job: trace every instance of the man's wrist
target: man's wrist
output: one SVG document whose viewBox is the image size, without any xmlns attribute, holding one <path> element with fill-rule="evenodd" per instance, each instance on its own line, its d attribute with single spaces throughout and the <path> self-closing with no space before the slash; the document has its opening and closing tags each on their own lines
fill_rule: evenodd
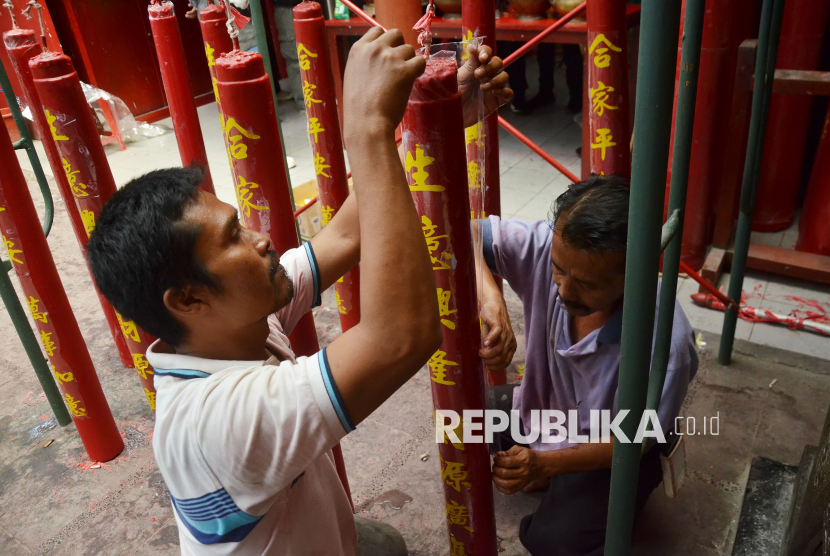
<svg viewBox="0 0 830 556">
<path fill-rule="evenodd" d="M 558 468 L 557 464 L 558 460 L 558 456 L 557 451 L 543 451 L 533 450 L 536 469 L 536 479 L 541 479 L 551 477 L 558 474 Z"/>
<path fill-rule="evenodd" d="M 395 126 L 390 123 L 383 118 L 376 117 L 363 119 L 348 127 L 344 131 L 344 143 L 347 149 L 356 149 L 368 146 L 374 146 L 376 149 L 379 142 L 388 141 L 394 141 L 395 133 Z"/>
</svg>

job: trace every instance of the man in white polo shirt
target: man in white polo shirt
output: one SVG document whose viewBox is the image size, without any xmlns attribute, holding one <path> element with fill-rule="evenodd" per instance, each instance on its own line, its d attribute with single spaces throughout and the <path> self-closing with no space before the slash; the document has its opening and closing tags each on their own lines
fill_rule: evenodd
<svg viewBox="0 0 830 556">
<path fill-rule="evenodd" d="M 157 408 L 153 445 L 158 464 L 171 493 L 183 554 L 356 555 L 358 538 L 348 500 L 336 474 L 331 448 L 421 368 L 442 342 L 432 266 L 394 140 L 414 79 L 424 71 L 425 61 L 403 42 L 400 32 L 371 29 L 351 50 L 344 81 L 344 137 L 357 190 L 327 227 L 305 246 L 277 255 L 267 235 L 241 227 L 235 208 L 196 188 L 203 179 L 199 170 L 178 168 L 152 172 L 129 183 L 109 200 L 88 243 L 90 261 L 99 289 L 120 313 L 160 339 L 146 353 L 156 372 Z M 320 293 L 360 261 L 362 321 L 313 357 L 294 357 L 287 336 L 302 315 L 319 302 Z M 498 72 L 500 62 L 487 68 L 488 80 Z M 502 89 L 507 76 L 496 78 Z"/>
</svg>

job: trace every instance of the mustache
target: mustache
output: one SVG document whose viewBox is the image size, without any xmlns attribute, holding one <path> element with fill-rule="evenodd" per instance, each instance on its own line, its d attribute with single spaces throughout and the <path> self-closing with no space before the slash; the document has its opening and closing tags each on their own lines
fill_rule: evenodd
<svg viewBox="0 0 830 556">
<path fill-rule="evenodd" d="M 268 254 L 270 260 L 269 269 L 269 275 L 273 278 L 281 267 L 279 260 L 279 254 L 274 250 L 269 250 L 267 254 Z"/>
<path fill-rule="evenodd" d="M 590 311 L 590 307 L 580 303 L 568 300 L 559 295 L 559 297 L 564 305 L 568 308 L 573 310 L 577 310 Z"/>
</svg>

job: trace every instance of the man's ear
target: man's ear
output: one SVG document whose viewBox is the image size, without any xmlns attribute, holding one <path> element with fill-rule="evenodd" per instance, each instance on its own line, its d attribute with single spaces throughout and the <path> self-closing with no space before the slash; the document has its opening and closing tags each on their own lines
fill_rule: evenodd
<svg viewBox="0 0 830 556">
<path fill-rule="evenodd" d="M 178 319 L 185 319 L 205 315 L 210 309 L 210 297 L 208 289 L 202 286 L 194 286 L 187 285 L 181 288 L 169 288 L 164 292 L 163 301 L 167 309 Z"/>
</svg>

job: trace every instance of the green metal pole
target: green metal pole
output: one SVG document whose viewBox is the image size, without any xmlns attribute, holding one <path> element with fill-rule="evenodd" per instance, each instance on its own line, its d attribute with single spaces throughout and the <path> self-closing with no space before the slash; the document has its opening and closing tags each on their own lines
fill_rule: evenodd
<svg viewBox="0 0 830 556">
<path fill-rule="evenodd" d="M 669 214 L 673 217 L 677 213 L 677 226 L 664 254 L 662 281 L 656 337 L 648 390 L 647 409 L 658 410 L 666 375 L 670 353 L 679 264 L 680 260 L 683 226 L 694 123 L 697 84 L 705 5 L 705 0 L 686 0 L 682 44 L 681 64 L 678 85 L 669 205 Z"/>
<path fill-rule="evenodd" d="M 274 104 L 276 113 L 282 148 L 282 154 L 285 160 L 285 165 L 291 199 L 293 210 L 298 208 L 294 200 L 293 188 L 291 185 L 291 181 L 285 149 L 284 136 L 282 131 L 276 92 L 276 80 L 274 66 L 271 59 L 267 41 L 266 17 L 262 0 L 250 0 L 251 18 L 251 22 L 254 26 L 256 37 L 258 53 L 263 57 L 264 67 L 270 79 Z M 300 237 L 299 226 L 295 223 L 297 230 L 298 238 Z M 267 1 L 266 4 L 270 5 Z"/>
<path fill-rule="evenodd" d="M 615 438 L 605 548 L 605 556 L 624 556 L 629 555 L 642 446 L 633 442 L 646 404 L 654 325 L 663 207 L 671 125 L 680 9 L 680 0 L 643 0 L 642 5 L 633 157 L 632 167 L 626 274 L 623 307 L 623 324 L 617 405 L 619 410 L 630 410 L 620 428 L 630 442 L 624 443 Z"/>
<path fill-rule="evenodd" d="M 25 148 L 45 203 L 44 219 L 43 224 L 44 235 L 48 236 L 52 226 L 54 214 L 53 198 L 27 126 L 18 105 L 17 100 L 4 67 L 0 61 L 0 86 L 3 92 L 21 138 L 14 145 L 16 149 Z M 40 107 L 29 107 L 31 111 Z"/>
<path fill-rule="evenodd" d="M 740 300 L 746 268 L 757 189 L 770 102 L 771 98 L 777 52 L 784 7 L 784 0 L 764 0 L 762 10 L 756 59 L 756 64 L 750 125 L 741 193 L 740 209 L 734 246 L 728 294 L 730 299 Z M 738 316 L 738 307 L 731 306 L 726 308 L 718 357 L 719 364 L 726 365 L 731 364 L 731 359 Z"/>
<path fill-rule="evenodd" d="M 0 295 L 34 370 L 58 423 L 64 427 L 73 421 L 65 405 L 61 394 L 50 371 L 48 362 L 43 355 L 40 347 L 27 319 L 26 314 L 17 296 L 8 273 L 10 266 L 7 261 L 2 261 L 0 272 Z"/>
</svg>

